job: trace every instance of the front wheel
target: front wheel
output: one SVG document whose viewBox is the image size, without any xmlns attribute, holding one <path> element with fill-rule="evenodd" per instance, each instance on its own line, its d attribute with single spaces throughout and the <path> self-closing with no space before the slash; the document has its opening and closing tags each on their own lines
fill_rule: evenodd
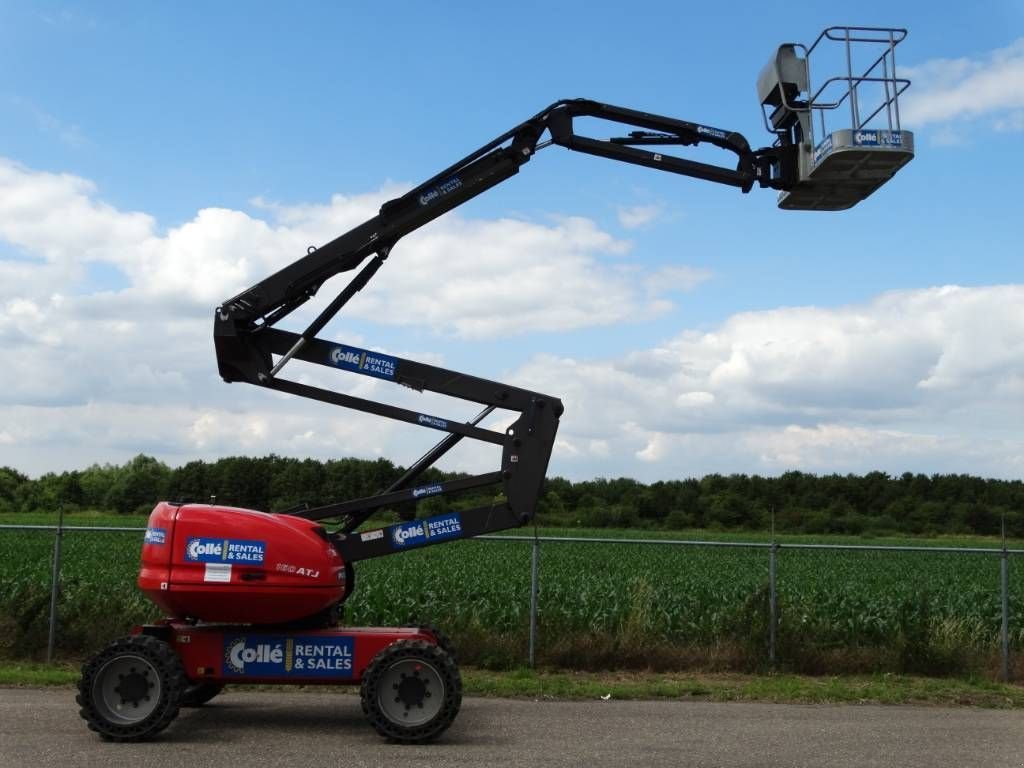
<svg viewBox="0 0 1024 768">
<path fill-rule="evenodd" d="M 378 653 L 365 672 L 361 688 L 362 709 L 380 736 L 402 743 L 421 743 L 435 738 L 450 726 L 460 709 L 462 694 L 461 678 L 457 667 L 448 653 L 439 646 L 418 640 L 402 640 L 394 643 Z"/>
<path fill-rule="evenodd" d="M 84 664 L 76 698 L 81 715 L 91 729 L 108 741 L 138 741 L 150 738 L 165 728 L 177 715 L 187 680 L 180 659 L 167 643 L 153 636 L 137 635 L 116 640 Z"/>
</svg>

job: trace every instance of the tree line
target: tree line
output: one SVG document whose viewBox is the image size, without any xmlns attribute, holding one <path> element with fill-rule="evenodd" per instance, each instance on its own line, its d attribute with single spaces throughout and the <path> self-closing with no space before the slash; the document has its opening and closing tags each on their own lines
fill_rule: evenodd
<svg viewBox="0 0 1024 768">
<path fill-rule="evenodd" d="M 1024 537 L 1024 483 L 955 474 L 938 475 L 869 473 L 862 475 L 816 475 L 792 470 L 776 477 L 737 474 L 644 483 L 628 478 L 598 479 L 574 482 L 559 477 L 549 478 L 539 505 L 537 522 L 551 526 L 624 527 L 765 531 L 773 510 L 777 530 L 794 533 L 879 534 L 997 534 L 1005 517 L 1008 535 Z M 157 500 L 209 501 L 278 512 L 301 504 L 318 505 L 371 495 L 384 489 L 404 471 L 386 459 L 303 460 L 276 456 L 223 458 L 213 462 L 193 461 L 175 469 L 152 457 L 139 455 L 123 465 L 97 464 L 83 470 L 46 474 L 34 480 L 10 467 L 0 467 L 0 512 L 38 512 L 96 510 L 127 514 L 147 513 Z M 487 503 L 496 491 L 486 488 L 447 498 L 429 497 L 417 507 L 420 516 Z M 429 483 L 462 476 L 430 469 L 420 482 Z"/>
</svg>

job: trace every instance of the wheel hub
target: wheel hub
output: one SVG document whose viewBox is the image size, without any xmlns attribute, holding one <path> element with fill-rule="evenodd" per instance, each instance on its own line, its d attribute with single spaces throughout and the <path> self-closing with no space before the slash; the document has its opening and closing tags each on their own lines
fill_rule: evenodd
<svg viewBox="0 0 1024 768">
<path fill-rule="evenodd" d="M 131 667 L 127 675 L 118 674 L 119 684 L 112 690 L 120 695 L 122 704 L 131 704 L 137 707 L 141 701 L 149 701 L 149 691 L 154 687 L 154 683 L 149 680 L 149 668 L 138 672 L 135 667 Z"/>
<path fill-rule="evenodd" d="M 433 666 L 418 659 L 403 659 L 393 664 L 383 672 L 379 685 L 378 702 L 382 713 L 393 723 L 409 727 L 415 727 L 431 721 L 441 710 L 444 703 L 445 687 L 443 679 Z"/>
<path fill-rule="evenodd" d="M 97 673 L 93 683 L 93 702 L 98 712 L 104 719 L 119 725 L 131 725 L 141 722 L 151 715 L 158 707 L 162 691 L 161 679 L 152 662 L 140 655 L 126 654 L 109 659 Z"/>
<path fill-rule="evenodd" d="M 423 708 L 424 699 L 432 696 L 428 690 L 429 680 L 420 677 L 420 670 L 416 669 L 411 675 L 401 674 L 400 681 L 391 686 L 396 692 L 395 703 L 403 703 L 406 710 L 415 707 Z"/>
</svg>

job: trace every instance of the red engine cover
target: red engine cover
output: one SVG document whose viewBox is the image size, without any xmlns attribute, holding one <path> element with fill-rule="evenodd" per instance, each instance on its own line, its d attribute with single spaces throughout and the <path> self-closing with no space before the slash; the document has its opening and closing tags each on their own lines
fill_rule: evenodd
<svg viewBox="0 0 1024 768">
<path fill-rule="evenodd" d="M 145 594 L 173 617 L 189 617 L 212 622 L 279 624 L 307 617 L 343 599 L 345 592 L 345 564 L 327 539 L 323 528 L 314 522 L 300 518 L 236 508 L 205 505 L 172 505 L 161 501 L 151 514 L 142 550 L 142 560 L 138 584 Z"/>
</svg>

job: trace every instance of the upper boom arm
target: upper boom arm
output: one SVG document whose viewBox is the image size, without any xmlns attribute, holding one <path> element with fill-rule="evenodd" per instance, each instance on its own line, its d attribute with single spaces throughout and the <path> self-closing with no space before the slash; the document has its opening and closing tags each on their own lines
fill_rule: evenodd
<svg viewBox="0 0 1024 768">
<path fill-rule="evenodd" d="M 577 98 L 557 102 L 400 197 L 383 204 L 378 215 L 306 255 L 238 295 L 224 302 L 220 310 L 245 325 L 264 320 L 272 324 L 314 295 L 322 283 L 334 275 L 353 269 L 373 253 L 388 252 L 398 239 L 516 174 L 520 166 L 531 159 L 544 132 L 549 130 L 552 143 L 577 151 L 733 186 L 749 191 L 755 182 L 779 188 L 779 151 L 767 149 L 752 152 L 746 139 L 739 133 Z M 705 142 L 737 154 L 736 169 L 721 167 L 635 147 L 646 145 L 694 145 Z M 576 134 L 573 122 L 578 117 L 591 117 L 647 130 L 622 138 L 596 139 Z"/>
</svg>

